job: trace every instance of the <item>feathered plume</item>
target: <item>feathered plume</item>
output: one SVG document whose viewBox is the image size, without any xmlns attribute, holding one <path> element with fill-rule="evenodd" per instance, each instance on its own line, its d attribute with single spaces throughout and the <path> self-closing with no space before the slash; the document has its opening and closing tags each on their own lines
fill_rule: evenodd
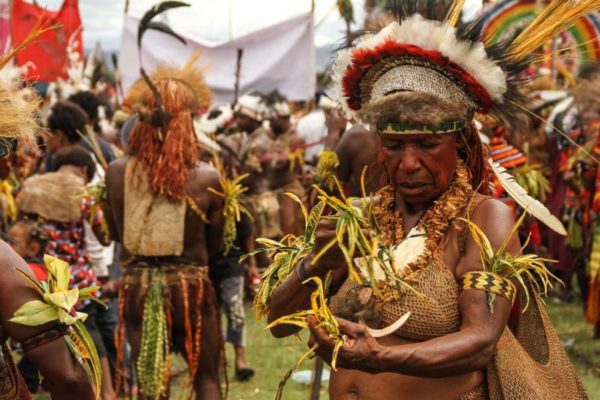
<svg viewBox="0 0 600 400">
<path fill-rule="evenodd" d="M 521 187 L 515 180 L 513 176 L 508 173 L 506 169 L 489 159 L 488 162 L 501 185 L 512 198 L 525 210 L 554 231 L 561 235 L 566 236 L 567 233 L 564 227 L 558 218 L 551 214 L 549 210 L 540 202 L 529 195 L 526 190 Z"/>
<path fill-rule="evenodd" d="M 511 44 L 508 53 L 508 59 L 514 61 L 524 59 L 554 36 L 568 27 L 576 21 L 586 15 L 592 12 L 600 9 L 600 1 L 596 0 L 553 0 L 516 38 Z"/>
<path fill-rule="evenodd" d="M 154 124 L 158 126 L 164 126 L 169 120 L 169 116 L 164 109 L 162 105 L 162 99 L 156 87 L 150 79 L 142 65 L 141 46 L 143 37 L 146 31 L 151 30 L 156 30 L 167 34 L 174 37 L 185 45 L 185 40 L 164 23 L 152 21 L 153 18 L 165 11 L 175 8 L 191 6 L 189 4 L 177 1 L 165 1 L 157 4 L 144 14 L 140 22 L 138 29 L 138 52 L 140 68 L 140 73 L 152 92 L 153 95 L 156 99 L 156 103 L 157 107 L 152 118 Z"/>
<path fill-rule="evenodd" d="M 446 19 L 447 23 L 452 27 L 455 27 L 459 20 L 462 11 L 466 0 L 454 0 L 454 1 L 449 10 Z"/>
<path fill-rule="evenodd" d="M 153 18 L 166 11 L 174 8 L 185 7 L 189 7 L 190 4 L 178 1 L 165 1 L 155 5 L 145 13 L 140 22 L 138 29 L 138 48 L 141 49 L 142 40 L 144 33 L 148 30 L 156 30 L 174 37 L 185 45 L 187 41 L 173 31 L 170 27 L 165 24 L 160 22 L 152 21 Z"/>
</svg>

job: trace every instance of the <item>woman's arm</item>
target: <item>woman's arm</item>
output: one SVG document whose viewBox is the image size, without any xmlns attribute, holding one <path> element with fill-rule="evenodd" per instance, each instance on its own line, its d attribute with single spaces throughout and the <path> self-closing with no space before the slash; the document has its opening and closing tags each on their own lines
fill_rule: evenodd
<svg viewBox="0 0 600 400">
<path fill-rule="evenodd" d="M 459 331 L 448 335 L 423 342 L 389 347 L 380 345 L 368 332 L 367 327 L 342 320 L 340 322 L 340 330 L 349 337 L 339 352 L 337 364 L 341 368 L 358 369 L 372 373 L 393 372 L 417 376 L 435 377 L 455 375 L 483 369 L 490 361 L 494 353 L 496 344 L 504 330 L 511 310 L 511 302 L 500 296 L 495 297 L 492 313 L 489 308 L 486 292 L 477 290 L 465 290 L 459 296 L 459 308 L 462 320 Z M 499 248 L 504 239 L 510 232 L 513 221 L 511 211 L 499 201 L 490 200 L 483 203 L 475 212 L 472 219 L 486 234 L 495 250 Z M 465 272 L 483 270 L 479 255 L 479 248 L 469 235 L 465 254 L 457 266 L 456 276 L 461 277 Z M 316 328 L 314 318 L 309 322 L 313 336 L 309 345 L 315 342 L 319 344 L 318 355 L 329 362 L 335 342 L 321 329 Z M 517 235 L 512 235 L 507 249 L 509 253 L 516 254 L 520 249 Z"/>
<path fill-rule="evenodd" d="M 316 288 L 302 284 L 298 274 L 294 271 L 290 276 L 275 289 L 271 297 L 271 306 L 268 317 L 268 323 L 272 322 L 281 317 L 293 314 L 301 310 L 310 309 L 310 297 Z M 335 245 L 313 264 L 311 255 L 304 260 L 304 266 L 307 276 L 315 276 L 324 281 L 325 277 L 329 271 L 333 271 L 332 288 L 339 287 L 345 278 L 346 274 L 345 262 L 339 246 Z M 317 254 L 335 235 L 335 222 L 324 220 L 318 223 L 316 232 L 315 247 L 312 254 Z M 301 329 L 291 325 L 281 325 L 271 328 L 272 335 L 279 338 L 297 333 Z"/>
</svg>

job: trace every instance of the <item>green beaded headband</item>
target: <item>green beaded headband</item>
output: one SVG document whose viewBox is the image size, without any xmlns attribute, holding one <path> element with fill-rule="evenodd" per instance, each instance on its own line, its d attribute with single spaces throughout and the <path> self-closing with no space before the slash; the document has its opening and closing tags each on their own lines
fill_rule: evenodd
<svg viewBox="0 0 600 400">
<path fill-rule="evenodd" d="M 378 133 L 383 134 L 441 134 L 459 131 L 465 129 L 468 123 L 467 121 L 456 121 L 454 122 L 449 122 L 440 124 L 435 126 L 423 124 L 391 123 L 377 123 L 377 129 Z"/>
</svg>

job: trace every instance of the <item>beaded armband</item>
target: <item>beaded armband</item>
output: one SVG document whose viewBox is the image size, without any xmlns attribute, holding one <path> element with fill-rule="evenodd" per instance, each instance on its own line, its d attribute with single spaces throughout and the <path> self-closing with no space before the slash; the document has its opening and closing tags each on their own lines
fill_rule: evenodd
<svg viewBox="0 0 600 400">
<path fill-rule="evenodd" d="M 460 290 L 482 290 L 497 295 L 505 297 L 512 304 L 514 303 L 516 292 L 516 288 L 512 282 L 493 273 L 480 271 L 466 272 L 460 280 Z"/>
<path fill-rule="evenodd" d="M 46 331 L 40 333 L 34 336 L 24 340 L 20 342 L 21 345 L 24 352 L 28 352 L 60 338 L 68 334 L 68 327 L 64 325 L 58 325 L 53 327 Z"/>
</svg>

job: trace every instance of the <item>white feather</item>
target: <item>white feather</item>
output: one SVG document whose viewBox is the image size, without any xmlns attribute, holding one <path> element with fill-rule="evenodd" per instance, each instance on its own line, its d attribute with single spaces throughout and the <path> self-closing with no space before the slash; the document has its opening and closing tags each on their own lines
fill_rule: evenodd
<svg viewBox="0 0 600 400">
<path fill-rule="evenodd" d="M 486 90 L 492 99 L 498 103 L 503 103 L 503 96 L 507 90 L 506 76 L 500 67 L 494 62 L 488 58 L 483 44 L 461 41 L 456 38 L 456 31 L 446 23 L 428 20 L 419 15 L 415 14 L 401 23 L 393 22 L 378 33 L 361 38 L 359 42 L 354 45 L 356 49 L 374 48 L 388 40 L 392 40 L 400 43 L 414 45 L 426 50 L 438 51 L 462 68 L 476 79 Z M 354 49 L 339 51 L 332 73 L 335 84 L 333 94 L 334 98 L 341 102 L 343 108 L 348 114 L 352 114 L 343 95 L 342 80 L 345 72 L 352 62 L 352 53 Z"/>
<path fill-rule="evenodd" d="M 509 174 L 506 169 L 502 167 L 491 159 L 487 160 L 497 178 L 500 184 L 505 190 L 523 209 L 560 235 L 566 236 L 567 232 L 558 218 L 551 214 L 549 210 L 540 202 L 529 195 L 526 190 L 517 183 L 512 175 Z"/>
</svg>

